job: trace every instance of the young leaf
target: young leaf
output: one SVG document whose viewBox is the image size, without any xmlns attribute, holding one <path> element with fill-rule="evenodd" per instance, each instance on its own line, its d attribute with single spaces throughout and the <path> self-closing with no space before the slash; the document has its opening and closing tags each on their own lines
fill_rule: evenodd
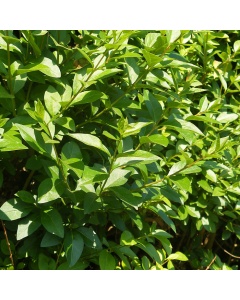
<svg viewBox="0 0 240 300">
<path fill-rule="evenodd" d="M 133 246 L 137 244 L 137 243 L 134 238 L 134 237 L 131 232 L 130 232 L 126 230 L 123 232 L 122 232 L 120 240 L 120 245 L 122 245 Z"/>
<path fill-rule="evenodd" d="M 181 252 L 177 251 L 177 252 L 171 254 L 166 258 L 169 260 L 177 260 L 184 261 L 188 261 L 188 259 L 186 255 Z"/>
<path fill-rule="evenodd" d="M 69 267 L 71 267 L 75 265 L 80 257 L 82 253 L 84 247 L 84 243 L 82 235 L 78 231 L 74 230 L 70 231 L 69 231 L 65 234 L 64 241 L 64 245 L 65 253 Z"/>
<path fill-rule="evenodd" d="M 54 234 L 62 238 L 64 237 L 64 230 L 62 218 L 58 211 L 54 208 L 47 210 L 41 212 L 41 220 L 42 224 L 49 233 Z"/>
<path fill-rule="evenodd" d="M 158 144 L 162 146 L 167 147 L 169 142 L 167 137 L 164 136 L 159 134 L 153 134 L 155 135 L 147 136 L 142 136 L 140 139 L 140 143 L 142 144 L 147 143 L 151 143 Z"/>
</svg>

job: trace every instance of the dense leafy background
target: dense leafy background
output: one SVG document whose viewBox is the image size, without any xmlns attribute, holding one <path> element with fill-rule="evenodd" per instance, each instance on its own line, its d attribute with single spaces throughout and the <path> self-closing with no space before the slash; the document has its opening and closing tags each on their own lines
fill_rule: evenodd
<svg viewBox="0 0 240 300">
<path fill-rule="evenodd" d="M 113 31 L 109 30 L 87 31 L 22 31 L 0 31 L 0 176 L 1 194 L 0 269 L 167 269 L 238 269 L 240 228 L 239 216 L 240 208 L 239 161 L 240 153 L 239 136 L 240 132 L 239 115 L 239 80 L 240 31 Z"/>
</svg>

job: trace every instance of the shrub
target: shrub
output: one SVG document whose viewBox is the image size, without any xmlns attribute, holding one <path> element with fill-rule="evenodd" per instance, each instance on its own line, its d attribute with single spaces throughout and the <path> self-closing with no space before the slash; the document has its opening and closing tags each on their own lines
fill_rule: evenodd
<svg viewBox="0 0 240 300">
<path fill-rule="evenodd" d="M 0 72 L 1 76 L 0 95 L 0 172 L 1 200 L 0 217 L 3 229 L 0 233 L 0 268 L 5 269 L 158 269 L 238 269 L 240 228 L 239 217 L 240 200 L 239 169 L 240 148 L 239 143 L 239 75 L 240 31 L 166 31 L 116 31 L 112 30 L 84 31 L 32 31 L 22 30 L 0 32 Z"/>
</svg>

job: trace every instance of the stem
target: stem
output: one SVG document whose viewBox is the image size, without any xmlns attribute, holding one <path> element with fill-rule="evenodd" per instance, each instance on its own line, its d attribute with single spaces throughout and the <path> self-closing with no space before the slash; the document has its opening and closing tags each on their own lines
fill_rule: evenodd
<svg viewBox="0 0 240 300">
<path fill-rule="evenodd" d="M 1 222 L 3 229 L 5 237 L 9 252 L 10 256 L 9 255 L 13 268 L 14 266 L 14 264 L 13 257 L 9 241 L 7 233 L 6 228 L 2 220 L 1 221 Z"/>
</svg>

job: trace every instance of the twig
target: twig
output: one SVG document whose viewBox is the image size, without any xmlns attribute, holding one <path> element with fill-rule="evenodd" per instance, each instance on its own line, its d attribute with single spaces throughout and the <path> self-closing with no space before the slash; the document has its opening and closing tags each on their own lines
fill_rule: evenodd
<svg viewBox="0 0 240 300">
<path fill-rule="evenodd" d="M 6 228 L 2 220 L 1 221 L 1 222 L 3 229 L 5 237 L 9 251 L 10 257 L 11 262 L 13 267 L 14 267 L 14 264 L 13 257 L 10 245 L 8 238 L 8 237 L 7 233 Z"/>
<path fill-rule="evenodd" d="M 217 255 L 215 255 L 215 256 L 207 267 L 206 270 L 210 270 L 209 269 L 216 259 L 217 257 Z"/>
<path fill-rule="evenodd" d="M 219 247 L 226 253 L 232 257 L 238 259 L 240 259 L 240 257 L 238 256 L 236 256 L 232 254 L 226 250 L 215 240 Z"/>
</svg>

